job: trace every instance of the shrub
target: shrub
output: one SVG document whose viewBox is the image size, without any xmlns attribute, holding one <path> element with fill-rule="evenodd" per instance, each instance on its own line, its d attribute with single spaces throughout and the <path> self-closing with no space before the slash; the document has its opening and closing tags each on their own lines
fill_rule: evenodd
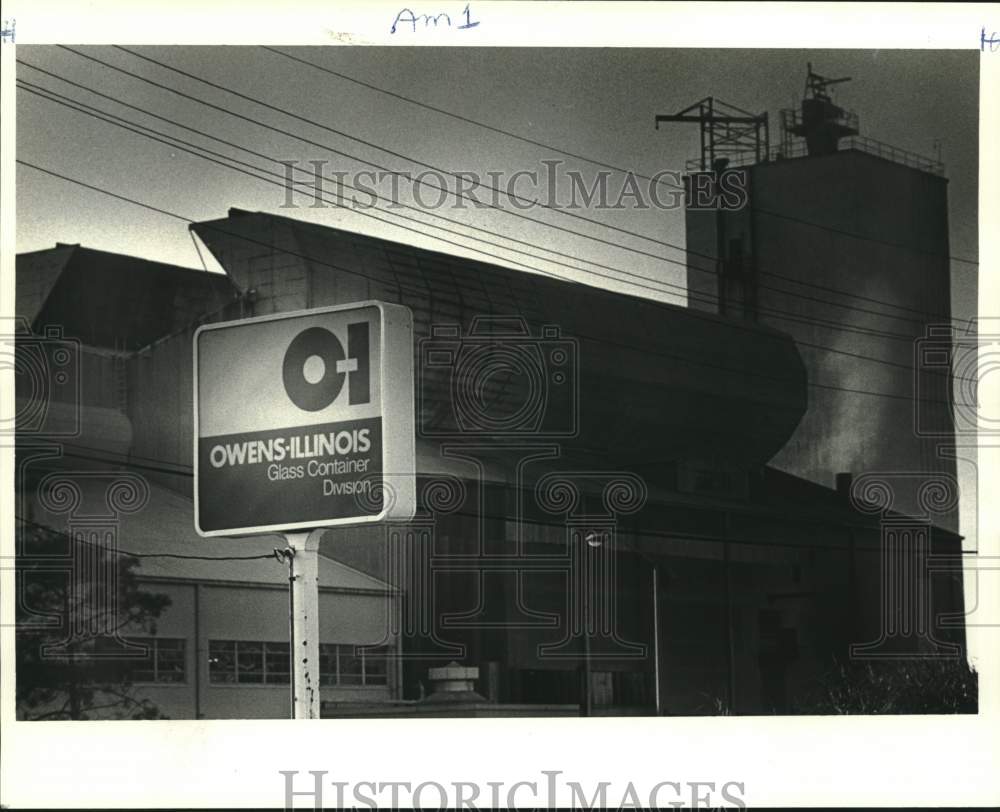
<svg viewBox="0 0 1000 812">
<path fill-rule="evenodd" d="M 816 714 L 941 714 L 978 712 L 978 674 L 963 658 L 946 659 L 914 658 L 902 660 L 882 660 L 840 664 L 821 680 L 819 688 L 810 698 L 798 703 L 796 712 Z"/>
</svg>

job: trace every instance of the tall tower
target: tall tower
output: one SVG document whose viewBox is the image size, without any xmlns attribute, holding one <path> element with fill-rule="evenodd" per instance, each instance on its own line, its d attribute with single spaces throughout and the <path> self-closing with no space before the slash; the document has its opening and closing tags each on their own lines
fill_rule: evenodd
<svg viewBox="0 0 1000 812">
<path fill-rule="evenodd" d="M 920 341 L 933 333 L 938 342 L 951 318 L 947 183 L 941 163 L 859 135 L 858 117 L 834 103 L 830 88 L 849 79 L 826 79 L 809 67 L 800 109 L 781 111 L 781 143 L 761 155 L 759 151 L 729 152 L 718 158 L 720 144 L 702 138 L 702 156 L 688 164 L 690 184 L 720 184 L 722 173 L 741 173 L 746 194 L 743 206 L 726 208 L 720 199 L 706 208 L 687 207 L 686 223 L 689 306 L 767 324 L 794 336 L 809 375 L 809 407 L 795 434 L 770 464 L 827 486 L 833 484 L 836 473 L 899 472 L 955 477 L 955 462 L 940 455 L 942 444 L 954 444 L 948 367 L 920 368 L 916 361 Z M 700 121 L 705 132 L 710 111 L 689 109 L 676 116 L 658 116 L 656 121 Z M 768 143 L 766 114 L 750 115 L 743 128 L 765 129 L 757 139 Z M 929 438 L 917 430 L 920 422 L 946 428 Z M 897 504 L 898 511 L 917 512 L 916 504 Z M 946 523 L 955 529 L 957 512 Z"/>
</svg>

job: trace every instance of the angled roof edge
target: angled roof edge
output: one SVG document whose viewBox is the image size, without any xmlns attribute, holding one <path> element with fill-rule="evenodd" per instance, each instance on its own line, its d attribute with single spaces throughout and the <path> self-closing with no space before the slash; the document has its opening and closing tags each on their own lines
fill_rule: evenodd
<svg viewBox="0 0 1000 812">
<path fill-rule="evenodd" d="M 734 320 L 730 317 L 704 311 L 696 311 L 688 307 L 635 294 L 612 290 L 589 282 L 553 276 L 540 272 L 536 273 L 483 259 L 476 259 L 369 234 L 336 226 L 313 222 L 264 211 L 252 211 L 231 206 L 224 217 L 192 223 L 189 228 L 201 237 L 200 228 L 210 228 L 231 219 L 242 219 L 254 217 L 268 218 L 285 224 L 293 230 L 300 228 L 331 231 L 347 237 L 404 251 L 429 255 L 449 263 L 471 263 L 479 268 L 494 269 L 499 272 L 521 274 L 529 278 L 537 278 L 541 283 L 580 286 L 588 288 L 606 296 L 637 301 L 646 304 L 678 311 L 723 324 L 731 325 Z M 760 333 L 788 338 L 788 333 L 772 326 L 754 322 L 752 328 Z M 323 260 L 313 257 L 300 257 L 307 261 L 323 264 Z M 217 229 L 223 235 L 242 239 L 242 235 L 234 234 Z"/>
</svg>

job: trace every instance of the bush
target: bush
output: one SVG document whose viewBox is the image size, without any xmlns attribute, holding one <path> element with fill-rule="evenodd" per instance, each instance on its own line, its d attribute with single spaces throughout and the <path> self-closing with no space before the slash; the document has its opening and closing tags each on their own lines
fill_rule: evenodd
<svg viewBox="0 0 1000 812">
<path fill-rule="evenodd" d="M 796 712 L 814 714 L 942 714 L 978 712 L 978 674 L 964 659 L 916 659 L 871 661 L 838 666 L 822 680 L 819 688 L 811 698 L 798 704 Z"/>
</svg>

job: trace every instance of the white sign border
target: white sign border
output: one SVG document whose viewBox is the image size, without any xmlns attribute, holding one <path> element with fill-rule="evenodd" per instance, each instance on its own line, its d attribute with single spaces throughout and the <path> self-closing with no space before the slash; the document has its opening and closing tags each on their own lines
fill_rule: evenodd
<svg viewBox="0 0 1000 812">
<path fill-rule="evenodd" d="M 192 448 L 194 527 L 199 536 L 206 538 L 268 535 L 324 528 L 365 525 L 391 520 L 404 522 L 413 519 L 416 509 L 415 396 L 413 350 L 413 318 L 411 308 L 371 299 L 347 304 L 304 309 L 203 325 L 196 330 L 192 338 L 193 370 L 193 404 Z M 199 468 L 199 338 L 206 332 L 256 324 L 367 308 L 378 308 L 380 320 L 379 342 L 380 354 L 379 373 L 382 429 L 381 433 L 383 486 L 392 483 L 392 501 L 384 502 L 382 511 L 371 515 L 268 525 L 228 528 L 221 530 L 203 530 L 200 525 Z M 409 425 L 409 431 L 399 432 L 395 428 Z M 410 397 L 402 396 L 398 392 L 408 392 Z M 402 346 L 405 341 L 408 348 L 404 353 Z"/>
</svg>

